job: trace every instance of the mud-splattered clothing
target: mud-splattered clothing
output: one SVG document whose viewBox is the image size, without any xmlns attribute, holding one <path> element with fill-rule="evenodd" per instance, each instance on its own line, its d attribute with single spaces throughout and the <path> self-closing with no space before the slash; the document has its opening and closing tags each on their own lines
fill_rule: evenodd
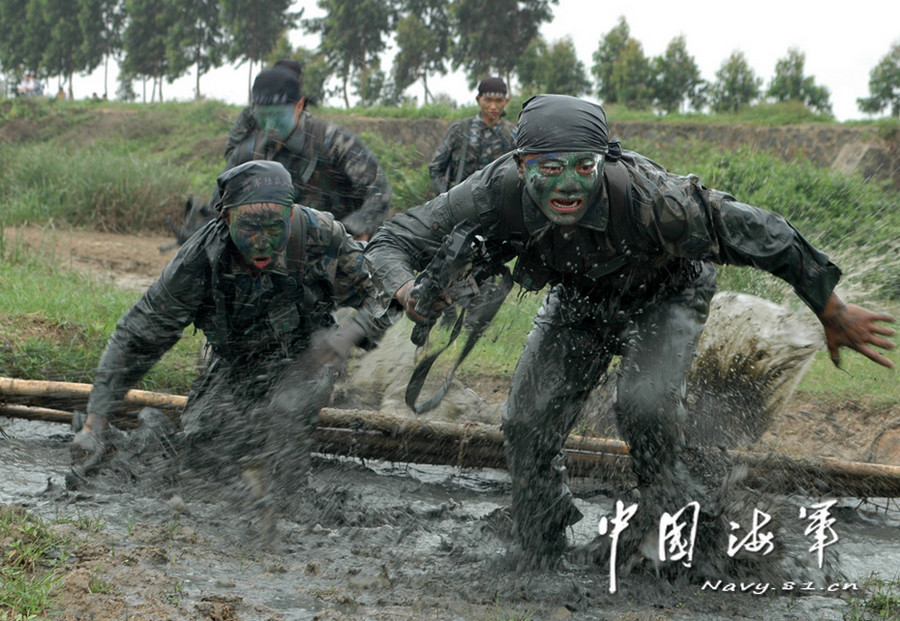
<svg viewBox="0 0 900 621">
<path fill-rule="evenodd" d="M 373 153 L 355 134 L 330 122 L 315 118 L 306 111 L 302 113 L 300 124 L 286 144 L 278 150 L 274 144 L 264 144 L 249 107 L 244 109 L 232 127 L 226 141 L 225 155 L 228 168 L 253 159 L 268 159 L 280 162 L 291 174 L 295 187 L 294 202 L 322 211 L 332 213 L 345 227 L 351 235 L 372 234 L 388 215 L 393 189 Z"/>
<path fill-rule="evenodd" d="M 250 378 L 254 365 L 291 358 L 306 350 L 315 331 L 335 325 L 332 312 L 338 305 L 359 309 L 352 321 L 361 327 L 370 345 L 375 345 L 388 324 L 377 300 L 360 244 L 348 236 L 343 227 L 328 214 L 295 205 L 290 240 L 273 266 L 254 278 L 240 269 L 235 262 L 236 251 L 224 221 L 218 218 L 193 235 L 134 306 L 121 317 L 98 365 L 87 411 L 109 416 L 125 394 L 180 338 L 184 329 L 192 324 L 205 333 L 215 359 L 242 366 L 246 376 Z"/>
<path fill-rule="evenodd" d="M 444 236 L 461 220 L 477 222 L 488 241 L 503 242 L 505 258 L 517 257 L 514 279 L 528 289 L 550 288 L 513 376 L 503 418 L 508 464 L 513 483 L 512 512 L 520 545 L 538 555 L 553 553 L 565 545 L 565 527 L 581 518 L 564 483 L 562 446 L 591 390 L 598 384 L 614 355 L 622 355 L 614 413 L 641 477 L 665 473 L 682 442 L 682 387 L 716 287 L 714 263 L 752 266 L 769 272 L 788 282 L 816 314 L 824 308 L 841 271 L 779 215 L 741 203 L 727 193 L 706 189 L 695 176 L 675 176 L 645 157 L 626 150 L 617 166 L 623 166 L 630 180 L 630 196 L 611 208 L 609 185 L 595 195 L 585 216 L 574 227 L 553 226 L 521 186 L 511 153 L 428 203 L 411 209 L 387 222 L 366 248 L 376 282 L 390 297 L 429 262 Z M 522 230 L 510 230 L 510 210 L 519 210 Z"/>
<path fill-rule="evenodd" d="M 510 122 L 502 119 L 491 127 L 486 124 L 480 114 L 474 117 L 460 120 L 451 124 L 438 147 L 429 165 L 429 173 L 435 194 L 439 194 L 456 185 L 476 171 L 483 168 L 499 157 L 515 149 L 515 128 Z M 464 163 L 459 164 L 464 157 Z"/>
</svg>

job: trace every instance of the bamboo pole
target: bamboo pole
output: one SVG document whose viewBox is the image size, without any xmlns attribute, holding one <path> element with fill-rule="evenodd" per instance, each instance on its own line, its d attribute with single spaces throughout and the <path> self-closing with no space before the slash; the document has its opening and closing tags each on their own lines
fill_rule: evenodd
<svg viewBox="0 0 900 621">
<path fill-rule="evenodd" d="M 392 461 L 450 465 L 460 467 L 506 468 L 503 433 L 498 426 L 476 423 L 457 423 L 396 416 L 381 412 L 323 408 L 315 434 L 321 453 Z M 730 455 L 734 462 L 748 465 L 751 481 L 766 482 L 768 487 L 782 492 L 807 491 L 827 492 L 838 495 L 900 497 L 900 466 L 844 461 L 832 459 L 806 460 L 731 450 Z M 0 416 L 69 423 L 73 416 L 67 411 L 40 406 L 48 399 L 86 404 L 91 385 L 60 382 L 38 382 L 0 378 Z M 626 444 L 619 440 L 572 435 L 565 442 L 566 466 L 572 476 L 595 478 L 621 478 L 629 473 L 630 463 Z M 178 415 L 186 402 L 186 397 L 134 390 L 128 393 L 127 404 L 132 407 L 157 407 L 161 404 Z M 10 395 L 14 396 L 18 403 L 10 403 Z"/>
</svg>

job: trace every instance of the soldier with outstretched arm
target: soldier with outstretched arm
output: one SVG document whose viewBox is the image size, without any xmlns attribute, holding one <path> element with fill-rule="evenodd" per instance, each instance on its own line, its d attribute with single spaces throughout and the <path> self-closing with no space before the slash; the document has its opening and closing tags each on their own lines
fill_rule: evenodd
<svg viewBox="0 0 900 621">
<path fill-rule="evenodd" d="M 887 368 L 894 364 L 875 348 L 890 349 L 893 317 L 844 302 L 834 291 L 841 270 L 779 215 L 742 203 L 727 193 L 704 187 L 696 176 L 676 176 L 637 152 L 623 151 L 609 141 L 605 112 L 600 105 L 561 95 L 537 95 L 526 102 L 519 117 L 516 152 L 503 157 L 444 194 L 386 222 L 365 249 L 377 284 L 417 321 L 412 293 L 415 274 L 427 264 L 445 235 L 463 220 L 476 223 L 487 242 L 500 242 L 517 261 L 513 278 L 529 290 L 549 289 L 513 375 L 502 423 L 512 488 L 515 558 L 527 565 L 551 564 L 566 547 L 565 528 L 582 518 L 565 483 L 562 447 L 586 398 L 607 371 L 613 356 L 621 355 L 614 409 L 620 434 L 628 444 L 639 486 L 675 487 L 674 497 L 689 495 L 694 488 L 680 455 L 684 446 L 682 388 L 716 288 L 715 264 L 750 266 L 770 272 L 788 282 L 822 322 L 832 361 L 840 363 L 840 349 L 848 346 Z"/>
</svg>

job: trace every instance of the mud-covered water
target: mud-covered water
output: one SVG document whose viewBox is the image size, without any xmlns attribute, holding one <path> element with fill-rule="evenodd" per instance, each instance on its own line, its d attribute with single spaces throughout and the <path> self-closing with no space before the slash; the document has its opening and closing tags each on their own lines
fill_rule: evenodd
<svg viewBox="0 0 900 621">
<path fill-rule="evenodd" d="M 11 437 L 0 439 L 0 504 L 21 504 L 47 519 L 72 518 L 75 523 L 94 525 L 90 531 L 104 552 L 88 546 L 69 563 L 104 578 L 113 586 L 106 594 L 78 592 L 74 569 L 65 590 L 69 618 L 276 619 L 843 619 L 851 612 L 854 597 L 864 596 L 864 583 L 872 576 L 893 581 L 900 570 L 900 511 L 894 501 L 801 497 L 758 497 L 758 509 L 771 510 L 781 527 L 773 556 L 778 556 L 778 583 L 761 584 L 749 574 L 734 582 L 725 575 L 705 581 L 684 568 L 677 579 L 663 578 L 647 563 L 617 568 L 614 594 L 607 557 L 596 565 L 585 551 L 597 535 L 601 518 L 614 516 L 616 500 L 633 501 L 602 481 L 572 481 L 584 518 L 568 533 L 575 548 L 558 569 L 518 572 L 504 558 L 507 528 L 508 478 L 501 470 L 462 471 L 448 467 L 351 461 L 323 456 L 316 458 L 310 500 L 295 520 L 279 519 L 268 530 L 266 517 L 226 496 L 200 498 L 168 489 L 162 496 L 139 492 L 140 485 L 106 493 L 66 489 L 71 434 L 68 426 L 0 418 L 0 425 Z M 837 542 L 826 547 L 822 570 L 798 516 L 801 508 L 836 499 L 829 512 Z M 706 555 L 724 556 L 725 541 L 719 549 L 693 550 L 696 568 Z"/>
</svg>

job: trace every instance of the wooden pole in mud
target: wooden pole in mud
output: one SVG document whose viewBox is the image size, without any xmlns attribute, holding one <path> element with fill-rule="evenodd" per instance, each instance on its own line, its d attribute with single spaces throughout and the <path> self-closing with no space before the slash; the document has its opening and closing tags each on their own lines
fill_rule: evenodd
<svg viewBox="0 0 900 621">
<path fill-rule="evenodd" d="M 506 468 L 503 434 L 498 426 L 476 423 L 456 423 L 390 415 L 382 412 L 325 408 L 320 413 L 315 436 L 321 453 L 359 458 L 477 468 L 481 467 Z M 780 493 L 829 493 L 835 495 L 871 497 L 900 497 L 900 466 L 833 460 L 804 460 L 739 451 L 729 451 L 733 463 L 747 465 L 749 482 L 765 483 L 768 490 Z M 48 402 L 69 404 L 70 409 L 84 409 L 91 385 L 56 382 L 37 382 L 0 378 L 0 416 L 68 423 L 72 418 L 71 412 L 43 406 Z M 619 440 L 570 435 L 565 444 L 566 466 L 572 476 L 621 481 L 630 474 L 630 460 L 626 444 Z M 186 397 L 133 390 L 125 397 L 128 408 L 156 407 L 178 415 L 186 402 Z"/>
</svg>

